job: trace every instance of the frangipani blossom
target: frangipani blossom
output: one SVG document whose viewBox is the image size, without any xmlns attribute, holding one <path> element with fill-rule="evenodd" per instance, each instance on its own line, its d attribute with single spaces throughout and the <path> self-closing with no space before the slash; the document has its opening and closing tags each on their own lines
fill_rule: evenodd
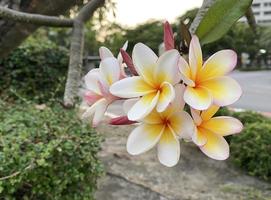
<svg viewBox="0 0 271 200">
<path fill-rule="evenodd" d="M 154 52 L 148 47 L 141 43 L 135 45 L 133 50 L 132 57 L 134 66 L 139 76 L 135 76 L 126 78 L 115 83 L 110 87 L 110 91 L 113 95 L 124 98 L 130 98 L 141 97 L 130 110 L 128 113 L 128 118 L 133 121 L 137 121 L 147 116 L 155 107 L 158 112 L 163 112 L 167 107 L 173 100 L 175 96 L 174 87 L 172 87 L 180 81 L 180 75 L 177 64 L 180 56 L 178 51 L 174 49 L 166 52 L 158 58 Z"/>
<path fill-rule="evenodd" d="M 173 103 L 169 105 L 165 111 L 158 113 L 155 109 L 147 116 L 142 120 L 139 126 L 132 131 L 128 138 L 127 143 L 127 151 L 133 155 L 137 155 L 145 152 L 157 145 L 158 154 L 158 158 L 161 163 L 166 166 L 171 167 L 177 164 L 180 156 L 180 146 L 178 138 L 191 139 L 191 136 L 195 130 L 193 122 L 190 116 L 187 112 L 183 111 L 184 103 L 182 99 L 182 95 L 184 88 L 182 85 L 179 84 L 175 86 L 176 92 L 176 97 Z"/>
<path fill-rule="evenodd" d="M 237 56 L 235 52 L 231 50 L 223 50 L 219 51 L 213 55 L 203 64 L 202 53 L 199 41 L 197 36 L 193 36 L 190 43 L 189 54 L 189 64 L 180 56 L 179 63 L 179 67 L 182 74 L 182 78 L 187 87 L 184 94 L 184 98 L 185 102 L 195 109 L 204 110 L 211 106 L 211 104 L 215 104 L 219 106 L 225 106 L 233 103 L 240 98 L 242 92 L 240 87 L 238 83 L 234 80 L 226 75 L 236 66 L 237 60 Z"/>
<path fill-rule="evenodd" d="M 122 68 L 122 59 L 120 55 L 117 60 L 110 50 L 105 47 L 102 47 L 99 49 L 101 61 L 100 65 L 98 69 L 93 69 L 87 73 L 84 79 L 86 90 L 84 94 L 84 101 L 87 107 L 82 115 L 82 119 L 87 119 L 91 118 L 93 127 L 96 127 L 102 119 L 107 108 L 110 104 L 119 98 L 113 95 L 109 91 L 109 87 L 114 83 L 122 78 L 126 76 Z"/>
<path fill-rule="evenodd" d="M 227 136 L 241 132 L 243 125 L 239 120 L 232 117 L 224 116 L 212 117 L 218 111 L 219 107 L 213 104 L 209 109 L 202 111 L 191 109 L 191 113 L 195 122 L 197 131 L 195 133 L 192 138 L 193 142 L 198 145 L 202 152 L 211 158 L 218 160 L 224 160 L 228 158 L 229 154 L 229 146 L 227 142 L 223 136 Z"/>
</svg>

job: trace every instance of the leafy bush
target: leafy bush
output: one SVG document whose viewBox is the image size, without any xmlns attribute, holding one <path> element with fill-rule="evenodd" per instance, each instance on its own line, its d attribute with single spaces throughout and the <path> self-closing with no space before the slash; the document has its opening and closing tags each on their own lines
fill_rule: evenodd
<svg viewBox="0 0 271 200">
<path fill-rule="evenodd" d="M 7 58 L 0 60 L 0 95 L 2 99 L 14 99 L 14 93 L 25 98 L 33 100 L 38 103 L 46 102 L 57 97 L 63 96 L 64 87 L 68 64 L 68 53 L 67 49 L 56 45 L 56 44 L 47 40 L 41 40 L 29 39 L 22 45 L 11 53 Z"/>
<path fill-rule="evenodd" d="M 97 178 L 101 175 L 102 171 L 101 165 L 96 155 L 100 148 L 100 137 L 91 129 L 82 124 L 77 118 L 75 110 L 65 110 L 57 104 L 50 107 L 27 105 L 9 105 L 0 101 L 0 195 L 1 199 L 13 200 L 22 199 L 36 199 L 72 200 L 93 199 L 93 192 L 95 189 Z"/>
<path fill-rule="evenodd" d="M 251 111 L 246 111 L 242 112 L 232 112 L 232 116 L 238 118 L 242 123 L 246 125 L 247 124 L 253 123 L 256 122 L 258 123 L 263 122 L 268 122 L 266 123 L 270 122 L 271 124 L 271 122 L 270 118 L 266 117 L 259 113 Z"/>
<path fill-rule="evenodd" d="M 230 143 L 231 149 L 231 156 L 235 164 L 245 170 L 251 175 L 260 177 L 266 180 L 271 181 L 271 154 L 270 156 L 271 148 L 271 123 L 263 122 L 254 122 L 256 123 L 246 124 L 241 134 L 233 136 Z"/>
</svg>

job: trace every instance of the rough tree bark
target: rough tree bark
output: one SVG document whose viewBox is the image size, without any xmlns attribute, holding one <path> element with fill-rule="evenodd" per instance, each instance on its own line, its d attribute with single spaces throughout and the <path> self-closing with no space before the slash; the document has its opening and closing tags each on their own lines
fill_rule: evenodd
<svg viewBox="0 0 271 200">
<path fill-rule="evenodd" d="M 65 88 L 64 99 L 64 103 L 65 107 L 73 107 L 75 103 L 75 100 L 78 95 L 78 91 L 80 83 L 82 67 L 83 58 L 84 30 L 84 24 L 93 14 L 96 9 L 101 6 L 105 3 L 105 0 L 92 0 L 84 6 L 80 11 L 76 18 L 74 20 L 74 24 L 71 42 L 69 67 L 67 79 Z"/>
<path fill-rule="evenodd" d="M 43 15 L 56 16 L 64 14 L 73 6 L 82 4 L 82 0 L 23 0 L 0 0 L 0 6 L 6 7 L 27 13 L 38 13 Z M 13 49 L 20 45 L 22 41 L 23 41 L 32 33 L 36 30 L 39 26 L 28 23 L 23 23 L 17 22 L 13 20 L 8 20 L 2 17 L 0 20 L 0 58 L 7 56 Z"/>
</svg>

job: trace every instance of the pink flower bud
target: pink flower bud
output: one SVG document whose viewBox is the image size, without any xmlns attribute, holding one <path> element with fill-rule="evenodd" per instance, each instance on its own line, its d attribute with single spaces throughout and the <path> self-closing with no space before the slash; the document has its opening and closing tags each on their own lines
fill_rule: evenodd
<svg viewBox="0 0 271 200">
<path fill-rule="evenodd" d="M 137 76 L 138 75 L 137 71 L 136 71 L 131 58 L 127 52 L 125 50 L 121 49 L 120 48 L 120 52 L 123 58 L 123 61 L 127 66 L 133 75 Z"/>
<path fill-rule="evenodd" d="M 173 31 L 171 26 L 167 20 L 164 24 L 164 42 L 165 48 L 166 50 L 170 50 L 175 48 L 174 40 Z"/>
<path fill-rule="evenodd" d="M 128 125 L 133 124 L 138 122 L 134 121 L 130 121 L 127 116 L 119 116 L 121 117 L 112 118 L 109 122 L 109 124 L 114 125 Z"/>
</svg>

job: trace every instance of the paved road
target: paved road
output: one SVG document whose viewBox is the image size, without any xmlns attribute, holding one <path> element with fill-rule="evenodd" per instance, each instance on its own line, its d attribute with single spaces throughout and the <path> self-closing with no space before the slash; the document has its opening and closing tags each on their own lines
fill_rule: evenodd
<svg viewBox="0 0 271 200">
<path fill-rule="evenodd" d="M 241 86 L 243 91 L 242 97 L 234 104 L 230 107 L 237 108 L 247 109 L 251 110 L 265 112 L 271 112 L 271 71 L 258 71 L 246 72 L 234 71 L 229 75 L 239 82 Z M 123 113 L 121 105 L 121 103 L 118 103 L 110 107 L 109 112 L 118 115 L 122 115 Z"/>
<path fill-rule="evenodd" d="M 241 98 L 236 103 L 232 105 L 232 107 L 239 108 L 248 109 L 256 111 L 267 112 L 271 112 L 271 71 L 258 71 L 246 72 L 234 71 L 231 75 L 233 78 L 239 82 L 243 90 L 243 94 Z"/>
</svg>

